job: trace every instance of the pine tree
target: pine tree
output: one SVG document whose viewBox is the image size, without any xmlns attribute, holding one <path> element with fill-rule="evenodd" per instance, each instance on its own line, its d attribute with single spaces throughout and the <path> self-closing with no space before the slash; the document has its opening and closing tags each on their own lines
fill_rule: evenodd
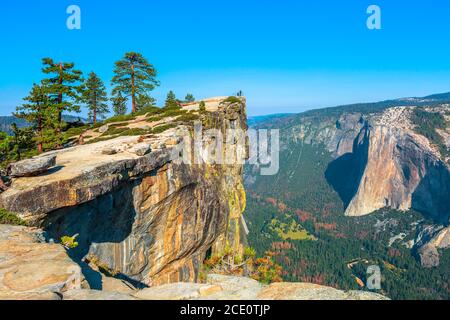
<svg viewBox="0 0 450 320">
<path fill-rule="evenodd" d="M 139 111 L 145 108 L 155 106 L 157 100 L 152 97 L 145 94 L 139 94 L 136 99 L 136 110 Z"/>
<path fill-rule="evenodd" d="M 101 118 L 110 111 L 106 102 L 108 101 L 106 89 L 104 84 L 100 78 L 93 72 L 91 72 L 88 78 L 83 85 L 82 90 L 80 101 L 86 105 L 89 111 L 89 116 L 92 120 L 93 124 L 97 123 L 98 118 Z"/>
<path fill-rule="evenodd" d="M 66 111 L 69 112 L 80 112 L 80 107 L 75 103 L 79 97 L 80 87 L 79 83 L 82 77 L 82 72 L 74 69 L 74 63 L 56 63 L 50 58 L 45 58 L 42 60 L 44 66 L 42 70 L 45 74 L 51 75 L 51 77 L 42 81 L 42 83 L 46 88 L 46 90 L 54 107 L 57 111 L 57 128 L 56 135 L 58 140 L 62 140 L 61 135 L 63 124 L 62 117 L 62 113 Z M 59 142 L 57 147 L 61 147 L 61 142 Z"/>
<path fill-rule="evenodd" d="M 116 96 L 112 97 L 111 102 L 112 100 L 113 107 L 113 111 L 116 116 L 119 115 L 125 115 L 127 112 L 127 104 L 126 106 L 127 99 L 123 97 L 121 93 L 119 91 Z"/>
<path fill-rule="evenodd" d="M 179 108 L 179 105 L 175 95 L 173 91 L 169 91 L 169 92 L 166 99 L 164 108 L 169 109 Z"/>
<path fill-rule="evenodd" d="M 49 126 L 49 122 L 52 118 L 50 101 L 46 93 L 45 88 L 39 85 L 34 84 L 29 95 L 23 100 L 29 102 L 17 107 L 14 116 L 25 120 L 30 123 L 32 127 L 36 132 L 36 136 L 35 140 L 37 144 L 38 152 L 43 153 L 44 133 L 45 129 Z"/>
<path fill-rule="evenodd" d="M 115 69 L 114 71 L 115 75 L 112 80 L 113 90 L 113 95 L 117 95 L 119 92 L 125 95 L 127 98 L 131 96 L 132 102 L 132 111 L 133 113 L 137 111 L 137 105 L 136 100 L 138 95 L 141 94 L 148 95 L 148 92 L 154 89 L 159 83 L 156 79 L 157 71 L 141 54 L 133 52 L 127 52 L 123 58 L 115 63 Z"/>
<path fill-rule="evenodd" d="M 191 102 L 195 102 L 195 98 L 192 94 L 188 93 L 185 98 L 185 101 L 189 103 Z"/>
<path fill-rule="evenodd" d="M 10 160 L 17 161 L 22 160 L 23 153 L 30 151 L 34 147 L 34 143 L 33 138 L 34 134 L 32 128 L 28 127 L 24 128 L 19 128 L 15 122 L 10 126 L 13 134 L 12 143 L 12 151 L 9 156 Z"/>
</svg>

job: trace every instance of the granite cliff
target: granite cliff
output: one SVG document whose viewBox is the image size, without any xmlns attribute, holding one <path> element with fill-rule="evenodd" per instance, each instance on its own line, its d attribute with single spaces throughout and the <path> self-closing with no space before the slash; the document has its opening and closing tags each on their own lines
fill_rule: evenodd
<svg viewBox="0 0 450 320">
<path fill-rule="evenodd" d="M 56 156 L 56 166 L 39 176 L 14 178 L 9 189 L 0 195 L 0 206 L 17 214 L 30 225 L 42 228 L 48 241 L 59 242 L 62 237 L 77 235 L 78 246 L 69 252 L 74 261 L 93 263 L 144 286 L 181 281 L 197 281 L 199 268 L 207 252 L 221 250 L 226 244 L 238 251 L 243 249 L 242 216 L 245 205 L 245 194 L 242 184 L 242 161 L 235 161 L 228 165 L 215 164 L 204 151 L 215 141 L 213 136 L 203 135 L 200 161 L 188 163 L 180 161 L 180 157 L 193 157 L 194 147 L 184 148 L 185 138 L 194 135 L 191 120 L 183 124 L 170 117 L 163 121 L 178 124 L 161 133 L 136 136 L 123 136 L 93 143 L 88 143 L 50 153 L 43 156 Z M 206 100 L 207 111 L 198 116 L 203 125 L 203 130 L 212 129 L 220 130 L 226 138 L 227 129 L 246 129 L 245 100 L 229 102 L 219 98 Z M 246 140 L 235 139 L 219 152 L 231 152 L 233 159 L 246 159 Z M 134 128 L 152 125 L 141 116 L 126 125 Z M 192 115 L 198 113 L 198 105 L 189 107 Z"/>
</svg>

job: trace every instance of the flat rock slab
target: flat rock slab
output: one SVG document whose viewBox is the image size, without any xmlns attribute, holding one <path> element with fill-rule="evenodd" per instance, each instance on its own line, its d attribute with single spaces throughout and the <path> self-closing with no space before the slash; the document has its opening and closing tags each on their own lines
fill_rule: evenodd
<svg viewBox="0 0 450 320">
<path fill-rule="evenodd" d="M 110 291 L 103 291 L 84 289 L 76 289 L 74 290 L 70 290 L 63 293 L 63 300 L 138 300 L 130 295 L 118 292 Z"/>
<path fill-rule="evenodd" d="M 59 294 L 51 292 L 36 293 L 30 292 L 32 293 L 20 293 L 14 292 L 4 293 L 0 292 L 0 300 L 21 300 L 42 301 L 48 301 L 52 300 L 53 301 L 62 300 L 62 298 Z"/>
<path fill-rule="evenodd" d="M 147 288 L 140 291 L 135 294 L 134 293 L 134 297 L 144 300 L 189 300 L 196 299 L 200 297 L 200 292 L 199 290 L 205 287 L 209 287 L 210 286 L 205 284 L 191 283 L 172 283 L 159 286 Z"/>
<path fill-rule="evenodd" d="M 207 283 L 211 285 L 219 286 L 224 290 L 211 293 L 211 294 L 202 296 L 200 299 L 211 300 L 253 300 L 257 299 L 258 293 L 262 290 L 264 286 L 256 280 L 244 277 L 234 276 L 229 276 L 217 274 L 209 274 L 207 277 Z"/>
<path fill-rule="evenodd" d="M 15 177 L 29 177 L 38 175 L 44 173 L 56 165 L 56 155 L 45 156 L 37 157 L 20 161 L 15 163 L 10 164 L 8 171 L 10 176 Z"/>
<path fill-rule="evenodd" d="M 216 274 L 209 274 L 207 277 L 207 283 L 214 285 L 219 285 L 226 291 L 235 291 L 239 290 L 248 289 L 258 291 L 262 289 L 262 284 L 255 280 L 250 278 L 235 276 L 231 276 Z"/>
<path fill-rule="evenodd" d="M 274 283 L 261 290 L 257 297 L 260 300 L 389 300 L 385 297 L 375 293 L 359 291 L 342 291 L 334 288 L 308 283 Z"/>
</svg>

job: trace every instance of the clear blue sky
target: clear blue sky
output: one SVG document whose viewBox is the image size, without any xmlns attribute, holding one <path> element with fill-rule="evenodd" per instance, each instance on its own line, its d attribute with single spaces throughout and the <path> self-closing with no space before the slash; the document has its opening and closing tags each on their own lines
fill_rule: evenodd
<svg viewBox="0 0 450 320">
<path fill-rule="evenodd" d="M 162 86 L 153 92 L 160 104 L 170 88 L 182 99 L 190 91 L 198 98 L 221 95 L 231 95 L 241 88 L 248 99 L 249 115 L 256 115 L 283 112 L 299 112 L 307 109 L 349 103 L 407 96 L 417 96 L 450 91 L 450 1 L 444 0 L 409 1 L 403 0 L 290 1 L 246 0 L 177 0 L 152 1 L 146 0 L 123 1 L 89 0 L 48 0 L 30 1 L 17 0 L 0 3 L 0 32 L 1 36 L 0 65 L 0 115 L 9 114 L 27 93 L 33 83 L 41 80 L 41 58 L 48 56 L 60 61 L 74 61 L 77 67 L 87 73 L 94 69 L 109 85 L 114 63 L 127 51 L 142 52 L 157 69 Z M 380 5 L 382 12 L 382 30 L 371 31 L 366 28 L 366 9 L 371 4 Z M 70 31 L 66 27 L 66 8 L 72 4 L 79 5 L 82 11 L 82 29 Z"/>
</svg>

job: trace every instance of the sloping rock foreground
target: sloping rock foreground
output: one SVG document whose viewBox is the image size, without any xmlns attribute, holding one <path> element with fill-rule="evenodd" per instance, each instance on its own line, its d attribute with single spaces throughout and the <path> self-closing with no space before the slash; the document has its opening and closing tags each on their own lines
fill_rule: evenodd
<svg viewBox="0 0 450 320">
<path fill-rule="evenodd" d="M 307 283 L 277 283 L 269 285 L 263 285 L 252 279 L 240 277 L 217 275 L 209 275 L 206 283 L 174 283 L 137 290 L 133 289 L 125 290 L 116 284 L 121 281 L 114 278 L 103 279 L 103 283 L 115 283 L 104 286 L 104 290 L 93 290 L 86 285 L 80 267 L 70 259 L 63 246 L 59 244 L 45 243 L 41 230 L 33 228 L 0 225 L 0 300 L 153 300 L 282 300 L 286 299 L 297 300 L 386 300 L 384 296 L 368 292 L 354 291 L 345 292 L 333 288 Z"/>
</svg>

